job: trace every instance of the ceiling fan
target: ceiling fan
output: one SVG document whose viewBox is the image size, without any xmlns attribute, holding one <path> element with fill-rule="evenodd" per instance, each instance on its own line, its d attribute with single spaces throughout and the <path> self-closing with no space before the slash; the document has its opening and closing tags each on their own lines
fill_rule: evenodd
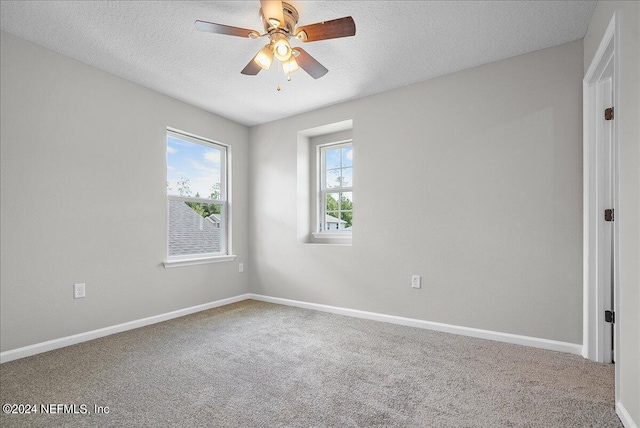
<svg viewBox="0 0 640 428">
<path fill-rule="evenodd" d="M 258 52 L 240 73 L 247 75 L 256 75 L 262 70 L 268 70 L 271 66 L 274 57 L 282 63 L 283 69 L 289 81 L 291 74 L 301 68 L 315 79 L 324 76 L 329 70 L 300 47 L 291 47 L 289 40 L 294 38 L 304 43 L 343 37 L 354 36 L 356 32 L 355 23 L 351 16 L 336 19 L 303 26 L 296 28 L 299 16 L 297 11 L 291 4 L 278 0 L 261 0 L 260 17 L 263 23 L 265 33 L 261 34 L 258 31 L 198 20 L 194 24 L 199 31 L 256 39 L 262 37 L 268 37 L 270 42 Z"/>
</svg>

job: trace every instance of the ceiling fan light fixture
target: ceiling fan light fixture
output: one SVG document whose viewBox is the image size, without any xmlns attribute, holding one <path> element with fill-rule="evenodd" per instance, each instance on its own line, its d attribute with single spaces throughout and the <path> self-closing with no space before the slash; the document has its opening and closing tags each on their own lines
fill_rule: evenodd
<svg viewBox="0 0 640 428">
<path fill-rule="evenodd" d="M 269 45 L 265 45 L 255 57 L 255 61 L 261 68 L 265 70 L 269 70 L 273 61 L 274 54 Z"/>
<path fill-rule="evenodd" d="M 286 75 L 290 75 L 290 74 L 295 72 L 298 71 L 299 67 L 297 62 L 293 55 L 286 61 L 282 62 L 283 70 Z"/>
<path fill-rule="evenodd" d="M 275 56 L 279 61 L 284 62 L 288 60 L 291 57 L 292 51 L 291 47 L 287 39 L 287 37 L 281 34 L 277 34 L 272 39 L 274 44 L 273 48 Z"/>
<path fill-rule="evenodd" d="M 280 0 L 260 0 L 261 7 L 259 11 L 260 20 L 264 29 L 264 34 L 254 30 L 199 20 L 195 21 L 195 27 L 199 31 L 252 39 L 265 37 L 269 38 L 269 44 L 261 49 L 248 63 L 240 73 L 244 75 L 255 76 L 262 70 L 269 70 L 275 58 L 280 61 L 288 79 L 292 78 L 291 74 L 300 68 L 316 80 L 325 75 L 329 70 L 300 47 L 292 47 L 289 39 L 294 38 L 305 43 L 354 36 L 356 32 L 355 22 L 351 16 L 344 17 L 327 21 L 323 21 L 298 27 L 299 15 L 295 7 L 286 1 Z"/>
</svg>

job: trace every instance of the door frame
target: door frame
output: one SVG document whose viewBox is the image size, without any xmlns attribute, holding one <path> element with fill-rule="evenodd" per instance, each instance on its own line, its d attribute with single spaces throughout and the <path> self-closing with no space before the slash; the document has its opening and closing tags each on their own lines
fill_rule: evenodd
<svg viewBox="0 0 640 428">
<path fill-rule="evenodd" d="M 614 121 L 612 137 L 613 166 L 613 198 L 614 202 L 613 245 L 614 258 L 612 262 L 613 278 L 612 282 L 614 301 L 613 307 L 616 317 L 616 321 L 620 320 L 620 306 L 618 281 L 619 233 L 615 218 L 619 216 L 619 191 L 618 187 L 619 179 L 619 120 L 617 116 L 619 102 L 620 46 L 620 24 L 619 12 L 615 11 L 583 81 L 583 237 L 583 357 L 603 363 L 605 351 L 602 338 L 606 331 L 604 321 L 604 303 L 604 293 L 610 292 L 599 279 L 601 262 L 598 253 L 600 243 L 598 238 L 602 227 L 599 188 L 603 178 L 600 172 L 602 161 L 598 155 L 598 131 L 597 120 L 603 113 L 597 103 L 598 98 L 597 87 L 607 66 L 612 62 L 613 66 L 613 95 Z M 616 403 L 619 398 L 619 336 L 619 321 L 613 327 L 614 334 L 615 388 Z"/>
</svg>

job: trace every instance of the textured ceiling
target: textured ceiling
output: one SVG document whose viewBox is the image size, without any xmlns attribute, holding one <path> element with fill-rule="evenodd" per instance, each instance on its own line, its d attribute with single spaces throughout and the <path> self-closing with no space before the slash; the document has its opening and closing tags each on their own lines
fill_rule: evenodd
<svg viewBox="0 0 640 428">
<path fill-rule="evenodd" d="M 258 15 L 259 1 L 20 1 L 2 1 L 0 11 L 1 29 L 144 86 L 246 125 L 263 123 L 350 99 L 358 98 L 494 61 L 580 39 L 585 35 L 596 1 L 290 1 L 300 12 L 299 26 L 351 15 L 356 22 L 357 36 L 303 44 L 294 40 L 331 71 L 323 78 L 315 80 L 301 70 L 294 74 L 291 82 L 287 82 L 278 66 L 250 77 L 239 73 L 264 43 L 265 39 L 254 40 L 200 32 L 194 28 L 194 20 L 203 20 L 263 31 Z"/>
</svg>

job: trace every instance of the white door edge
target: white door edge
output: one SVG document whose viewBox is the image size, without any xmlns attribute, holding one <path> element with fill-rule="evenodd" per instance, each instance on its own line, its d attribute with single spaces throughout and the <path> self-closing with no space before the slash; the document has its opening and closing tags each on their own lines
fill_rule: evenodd
<svg viewBox="0 0 640 428">
<path fill-rule="evenodd" d="M 583 81 L 583 157 L 583 183 L 584 187 L 583 226 L 584 241 L 583 256 L 583 308 L 584 312 L 583 325 L 583 356 L 594 361 L 604 362 L 609 360 L 609 350 L 605 350 L 605 343 L 603 339 L 605 334 L 604 316 L 605 304 L 603 284 L 598 279 L 603 273 L 599 271 L 602 265 L 598 258 L 599 238 L 601 234 L 602 224 L 600 220 L 601 212 L 598 175 L 599 165 L 597 146 L 598 128 L 596 120 L 602 112 L 598 100 L 598 83 L 604 80 L 608 65 L 613 64 L 612 82 L 614 118 L 617 122 L 613 127 L 612 139 L 613 153 L 613 206 L 615 213 L 614 222 L 619 213 L 618 186 L 618 139 L 619 119 L 615 117 L 618 104 L 620 61 L 620 25 L 619 12 L 615 11 Z M 620 305 L 618 279 L 618 268 L 619 250 L 618 245 L 619 227 L 613 227 L 613 250 L 615 256 L 612 263 L 613 277 L 613 309 L 616 315 L 616 321 L 620 319 Z M 614 325 L 614 347 L 613 360 L 619 363 L 619 323 Z M 619 399 L 620 364 L 615 365 L 615 397 Z"/>
</svg>

